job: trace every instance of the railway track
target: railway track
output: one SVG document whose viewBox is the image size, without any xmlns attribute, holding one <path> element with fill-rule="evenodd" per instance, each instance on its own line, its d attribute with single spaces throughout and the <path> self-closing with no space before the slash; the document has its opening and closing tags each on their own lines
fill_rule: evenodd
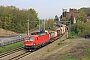
<svg viewBox="0 0 90 60">
<path fill-rule="evenodd" d="M 7 60 L 19 60 L 19 59 L 28 55 L 32 53 L 30 52 L 24 52 L 16 56 L 9 59 Z"/>
<path fill-rule="evenodd" d="M 23 46 L 18 48 L 17 48 L 6 52 L 1 54 L 0 53 L 0 58 L 7 56 L 16 52 L 23 50 Z"/>
</svg>

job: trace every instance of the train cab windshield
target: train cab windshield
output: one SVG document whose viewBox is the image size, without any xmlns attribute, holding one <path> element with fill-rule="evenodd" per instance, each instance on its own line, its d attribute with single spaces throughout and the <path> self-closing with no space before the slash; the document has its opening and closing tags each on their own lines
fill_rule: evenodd
<svg viewBox="0 0 90 60">
<path fill-rule="evenodd" d="M 28 36 L 30 37 L 26 37 L 26 41 L 33 41 L 34 39 L 34 37 L 32 36 Z"/>
</svg>

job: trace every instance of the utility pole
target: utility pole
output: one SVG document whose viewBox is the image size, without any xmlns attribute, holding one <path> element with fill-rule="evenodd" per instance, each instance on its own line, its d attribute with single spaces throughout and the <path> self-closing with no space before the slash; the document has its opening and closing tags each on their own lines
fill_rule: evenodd
<svg viewBox="0 0 90 60">
<path fill-rule="evenodd" d="M 45 32 L 45 20 L 43 18 L 42 23 L 42 28 Z"/>
<path fill-rule="evenodd" d="M 39 21 L 39 32 L 40 30 L 40 19 Z"/>
<path fill-rule="evenodd" d="M 71 20 L 70 22 L 70 33 L 71 31 Z"/>
<path fill-rule="evenodd" d="M 27 35 L 29 35 L 29 20 L 27 20 Z"/>
<path fill-rule="evenodd" d="M 60 28 L 60 43 L 61 41 L 61 22 L 59 20 Z"/>
<path fill-rule="evenodd" d="M 45 21 L 43 19 L 44 23 L 44 32 L 45 30 Z"/>
</svg>

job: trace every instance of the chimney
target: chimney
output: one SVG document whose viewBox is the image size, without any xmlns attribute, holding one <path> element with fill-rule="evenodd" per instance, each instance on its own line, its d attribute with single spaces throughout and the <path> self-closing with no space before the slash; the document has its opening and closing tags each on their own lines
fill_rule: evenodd
<svg viewBox="0 0 90 60">
<path fill-rule="evenodd" d="M 63 12 L 67 12 L 67 9 L 63 9 Z"/>
<path fill-rule="evenodd" d="M 70 8 L 69 11 L 71 12 L 75 12 L 73 11 L 75 10 Z"/>
</svg>

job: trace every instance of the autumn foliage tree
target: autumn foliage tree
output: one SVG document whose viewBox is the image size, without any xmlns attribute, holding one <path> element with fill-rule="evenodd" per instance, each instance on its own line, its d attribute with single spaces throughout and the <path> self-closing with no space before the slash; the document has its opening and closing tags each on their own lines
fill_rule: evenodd
<svg viewBox="0 0 90 60">
<path fill-rule="evenodd" d="M 87 19 L 87 14 L 86 16 L 85 12 L 81 11 L 77 17 L 76 18 L 77 22 L 85 23 Z"/>
<path fill-rule="evenodd" d="M 90 16 L 90 7 L 85 7 L 78 9 L 79 13 L 81 11 L 84 11 L 87 16 Z"/>
<path fill-rule="evenodd" d="M 36 23 L 34 22 L 33 23 L 29 21 L 39 21 L 38 20 L 37 14 L 38 15 L 36 11 L 33 9 L 32 8 L 28 9 L 24 9 L 20 10 L 21 9 L 14 7 L 16 6 L 5 6 L 7 7 L 3 6 L 0 6 L 0 28 L 2 28 L 8 30 L 14 31 L 19 33 L 23 33 L 26 32 L 27 28 L 27 21 L 28 19 L 30 24 L 28 25 L 30 25 L 30 29 L 34 28 Z"/>
<path fill-rule="evenodd" d="M 54 30 L 53 24 L 54 26 L 54 20 L 53 19 L 49 19 L 46 21 L 45 28 L 47 30 Z"/>
<path fill-rule="evenodd" d="M 73 24 L 72 27 L 72 31 L 73 31 L 79 35 L 80 36 L 85 36 L 85 34 L 90 34 L 90 25 L 89 27 L 90 22 L 87 22 L 87 14 L 86 16 L 85 12 L 81 11 L 79 15 L 76 17 L 77 23 Z"/>
</svg>

